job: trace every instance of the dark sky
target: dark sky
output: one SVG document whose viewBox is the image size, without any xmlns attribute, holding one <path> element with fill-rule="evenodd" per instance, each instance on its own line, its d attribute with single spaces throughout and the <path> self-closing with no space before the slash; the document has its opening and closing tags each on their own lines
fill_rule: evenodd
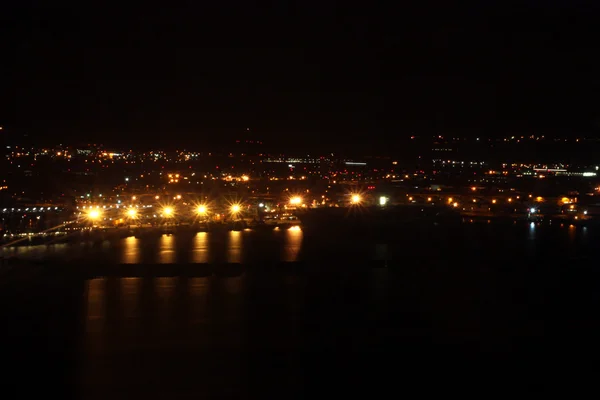
<svg viewBox="0 0 600 400">
<path fill-rule="evenodd" d="M 325 1 L 277 2 L 221 1 L 207 7 L 204 1 L 141 3 L 134 8 L 129 1 L 114 7 L 100 1 L 79 2 L 78 6 L 29 1 L 2 2 L 0 13 L 1 57 L 0 123 L 12 132 L 26 132 L 36 138 L 55 138 L 62 142 L 77 139 L 129 145 L 140 141 L 157 145 L 202 146 L 229 141 L 251 126 L 256 136 L 276 145 L 383 148 L 397 143 L 396 137 L 438 132 L 467 135 L 498 135 L 515 132 L 544 132 L 548 134 L 596 133 L 600 124 L 599 8 L 592 2 L 560 1 L 480 2 L 458 9 L 445 2 L 414 2 L 417 6 L 399 5 L 412 2 L 387 2 L 383 7 L 367 2 Z"/>
</svg>

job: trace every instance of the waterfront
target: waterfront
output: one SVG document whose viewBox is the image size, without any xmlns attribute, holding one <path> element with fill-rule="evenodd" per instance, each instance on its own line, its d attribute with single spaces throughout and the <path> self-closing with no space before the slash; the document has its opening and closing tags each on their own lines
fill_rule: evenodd
<svg viewBox="0 0 600 400">
<path fill-rule="evenodd" d="M 180 398 L 190 393 L 214 397 L 282 397 L 303 398 L 317 390 L 348 394 L 362 388 L 372 394 L 400 382 L 406 387 L 434 378 L 468 372 L 469 379 L 495 379 L 485 368 L 506 368 L 514 376 L 531 378 L 556 367 L 557 359 L 584 351 L 593 353 L 597 330 L 598 284 L 599 273 L 593 260 L 600 229 L 554 225 L 465 223 L 448 226 L 440 225 L 412 226 L 384 239 L 361 236 L 319 237 L 297 230 L 262 232 L 251 231 L 165 235 L 152 239 L 127 238 L 97 243 L 67 244 L 35 248 L 18 247 L 5 250 L 26 255 L 41 268 L 40 277 L 18 285 L 3 282 L 3 343 L 10 343 L 5 359 L 22 391 L 32 382 L 72 398 Z M 106 266 L 126 271 L 130 263 L 151 271 L 144 276 L 86 274 Z M 180 275 L 176 268 L 183 265 L 200 272 Z"/>
<path fill-rule="evenodd" d="M 386 230 L 377 235 L 367 232 L 343 232 L 323 234 L 306 234 L 298 225 L 288 229 L 255 230 L 208 232 L 189 232 L 153 235 L 148 237 L 113 237 L 109 240 L 100 240 L 44 245 L 3 247 L 0 253 L 1 257 L 25 260 L 82 261 L 95 264 L 139 264 L 242 263 L 260 264 L 266 262 L 326 261 L 359 263 L 373 261 L 386 261 L 403 263 L 413 261 L 419 262 L 419 256 L 423 255 L 425 260 L 435 257 L 449 257 L 455 255 L 482 257 L 487 254 L 498 256 L 507 254 L 517 257 L 543 258 L 555 256 L 585 258 L 595 256 L 595 244 L 600 237 L 600 227 L 575 225 L 559 222 L 541 222 L 516 221 L 494 222 L 483 220 L 466 220 L 457 224 L 433 224 L 429 223 L 400 225 L 393 231 Z"/>
</svg>

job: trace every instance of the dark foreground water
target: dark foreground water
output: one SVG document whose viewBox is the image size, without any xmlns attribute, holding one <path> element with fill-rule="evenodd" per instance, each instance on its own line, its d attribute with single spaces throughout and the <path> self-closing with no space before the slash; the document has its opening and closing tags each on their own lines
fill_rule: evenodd
<svg viewBox="0 0 600 400">
<path fill-rule="evenodd" d="M 296 398 L 359 395 L 373 397 L 409 395 L 409 389 L 420 393 L 477 390 L 481 384 L 486 395 L 506 388 L 517 389 L 521 383 L 542 387 L 563 381 L 570 371 L 594 369 L 600 321 L 600 264 L 596 263 L 600 229 L 564 226 L 467 224 L 452 226 L 420 226 L 377 237 L 367 235 L 324 237 L 299 231 L 204 233 L 143 240 L 132 238 L 95 244 L 57 245 L 4 250 L 6 255 L 18 254 L 34 263 L 15 267 L 2 275 L 2 361 L 8 369 L 2 381 L 22 398 L 39 391 L 60 398 Z M 137 263 L 137 269 L 119 263 Z"/>
</svg>

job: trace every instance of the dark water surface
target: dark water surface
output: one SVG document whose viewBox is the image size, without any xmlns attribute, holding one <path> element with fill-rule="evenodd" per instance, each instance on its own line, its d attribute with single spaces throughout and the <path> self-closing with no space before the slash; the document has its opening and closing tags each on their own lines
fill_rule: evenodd
<svg viewBox="0 0 600 400">
<path fill-rule="evenodd" d="M 62 398 L 276 398 L 335 397 L 343 395 L 395 396 L 411 387 L 424 392 L 438 388 L 472 388 L 481 381 L 506 387 L 521 379 L 531 383 L 536 375 L 543 380 L 560 370 L 581 366 L 572 362 L 579 355 L 596 355 L 600 307 L 600 266 L 596 261 L 600 229 L 568 226 L 465 224 L 452 226 L 425 226 L 400 229 L 392 235 L 317 236 L 298 231 L 203 233 L 145 239 L 127 238 L 111 242 L 4 249 L 4 254 L 48 262 L 35 264 L 23 278 L 14 273 L 3 276 L 1 312 L 4 362 L 11 367 L 6 379 L 22 396 L 41 388 Z M 102 275 L 102 266 L 133 262 L 141 268 L 166 271 L 130 276 L 126 273 Z M 186 274 L 170 273 L 174 266 L 186 264 Z"/>
</svg>

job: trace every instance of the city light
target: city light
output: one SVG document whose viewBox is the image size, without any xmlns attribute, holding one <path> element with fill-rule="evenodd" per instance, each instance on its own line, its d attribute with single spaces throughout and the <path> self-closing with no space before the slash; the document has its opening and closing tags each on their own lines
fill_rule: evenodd
<svg viewBox="0 0 600 400">
<path fill-rule="evenodd" d="M 358 194 L 353 194 L 351 197 L 351 203 L 357 205 L 355 204 L 360 204 L 362 200 L 361 196 Z"/>
<path fill-rule="evenodd" d="M 450 198 L 449 196 L 448 201 L 449 204 L 453 202 L 453 198 L 451 196 Z"/>
<path fill-rule="evenodd" d="M 173 215 L 174 211 L 172 207 L 166 206 L 168 207 L 164 207 L 162 211 L 165 216 L 170 217 Z"/>
<path fill-rule="evenodd" d="M 232 204 L 230 208 L 231 213 L 236 214 L 240 212 L 241 210 L 241 206 L 238 204 Z"/>
<path fill-rule="evenodd" d="M 456 202 L 454 202 L 453 205 L 453 207 L 456 207 L 454 208 L 458 207 L 458 203 Z"/>
<path fill-rule="evenodd" d="M 530 208 L 529 212 L 530 210 L 530 213 L 534 214 L 532 213 L 536 213 L 537 210 L 534 208 Z"/>
<path fill-rule="evenodd" d="M 388 200 L 388 198 L 384 196 L 382 196 L 379 198 L 379 202 L 380 206 L 385 206 L 387 204 Z"/>
<path fill-rule="evenodd" d="M 290 197 L 289 203 L 292 205 L 298 205 L 302 203 L 302 198 L 299 196 L 295 196 L 291 198 Z"/>
<path fill-rule="evenodd" d="M 512 202 L 512 198 L 508 198 L 508 202 Z"/>
<path fill-rule="evenodd" d="M 207 212 L 207 207 L 204 205 L 199 205 L 196 209 L 196 213 L 200 215 L 205 215 Z"/>
<path fill-rule="evenodd" d="M 133 209 L 129 209 L 127 212 L 127 216 L 130 218 L 136 218 L 137 214 L 137 210 Z"/>
<path fill-rule="evenodd" d="M 542 202 L 543 201 L 543 197 L 539 196 L 537 196 L 535 200 L 538 202 Z"/>
<path fill-rule="evenodd" d="M 493 199 L 492 202 L 494 204 L 496 204 L 497 200 L 495 199 Z"/>
<path fill-rule="evenodd" d="M 100 211 L 96 209 L 97 210 L 90 210 L 87 215 L 90 220 L 97 220 L 101 217 L 101 213 Z"/>
<path fill-rule="evenodd" d="M 242 176 L 242 181 L 246 182 L 249 181 L 249 177 L 245 175 Z"/>
</svg>

